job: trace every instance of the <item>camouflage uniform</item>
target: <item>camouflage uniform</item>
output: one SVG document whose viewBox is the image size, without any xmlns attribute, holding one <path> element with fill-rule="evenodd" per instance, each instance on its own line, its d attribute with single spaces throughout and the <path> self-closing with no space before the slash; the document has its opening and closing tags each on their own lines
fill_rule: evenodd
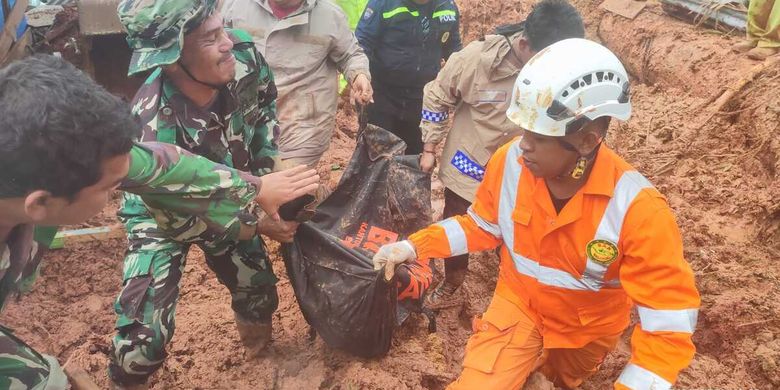
<svg viewBox="0 0 780 390">
<path fill-rule="evenodd" d="M 184 34 L 213 12 L 216 0 L 194 1 L 172 0 L 162 1 L 140 0 L 123 2 L 119 7 L 120 18 L 128 29 L 128 41 L 135 50 L 130 68 L 131 75 L 144 70 L 154 69 L 133 100 L 133 109 L 143 126 L 143 139 L 172 143 L 217 162 L 258 175 L 272 172 L 277 154 L 274 135 L 278 133 L 275 111 L 276 88 L 267 63 L 255 49 L 250 35 L 240 30 L 226 30 L 234 44 L 233 53 L 236 59 L 236 77 L 219 91 L 217 112 L 200 108 L 183 95 L 162 71 L 161 66 L 177 61 Z M 127 385 L 142 383 L 161 366 L 166 356 L 165 346 L 173 337 L 179 286 L 190 246 L 194 244 L 203 249 L 207 264 L 231 293 L 233 310 L 242 318 L 256 322 L 269 322 L 278 305 L 275 277 L 262 239 L 258 237 L 244 241 L 219 237 L 186 237 L 177 230 L 161 229 L 144 203 L 135 195 L 126 195 L 119 216 L 128 231 L 129 248 L 125 257 L 123 280 L 124 287 L 115 304 L 118 334 L 113 341 L 113 352 L 109 372 L 115 383 Z M 166 39 L 175 41 L 166 49 L 156 49 Z M 177 38 L 171 30 L 184 25 Z"/>
<path fill-rule="evenodd" d="M 12 334 L 12 330 L 0 325 L 0 389 L 63 389 L 67 387 L 67 379 L 55 357 L 40 354 Z M 37 275 L 40 263 L 45 247 L 39 240 L 35 240 L 35 227 L 31 225 L 21 225 L 14 229 L 5 243 L 0 244 L 0 309 L 11 295 L 21 292 L 31 285 Z"/>
<path fill-rule="evenodd" d="M 237 238 L 242 223 L 250 224 L 254 219 L 248 208 L 256 193 L 255 187 L 242 179 L 245 174 L 216 164 L 204 158 L 183 152 L 175 146 L 157 143 L 138 144 L 132 149 L 129 174 L 121 188 L 141 195 L 154 215 L 159 217 L 157 222 L 161 228 L 179 231 L 182 235 L 194 238 L 201 236 Z M 56 358 L 40 354 L 12 335 L 11 329 L 0 326 L 0 389 L 39 389 L 54 390 L 67 388 L 68 382 Z M 14 229 L 5 243 L 0 244 L 0 308 L 13 295 L 22 292 L 31 285 L 37 275 L 42 257 L 57 228 L 41 228 L 30 225 L 20 225 Z"/>
</svg>

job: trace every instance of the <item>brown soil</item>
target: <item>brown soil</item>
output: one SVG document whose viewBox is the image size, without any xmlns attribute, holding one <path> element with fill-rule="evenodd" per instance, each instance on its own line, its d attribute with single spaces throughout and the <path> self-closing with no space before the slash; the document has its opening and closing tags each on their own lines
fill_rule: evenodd
<svg viewBox="0 0 780 390">
<path fill-rule="evenodd" d="M 586 19 L 589 37 L 607 44 L 622 57 L 633 76 L 634 117 L 626 124 L 615 124 L 608 143 L 650 178 L 667 197 L 676 214 L 685 240 L 685 254 L 695 270 L 703 306 L 695 339 L 698 351 L 692 365 L 682 373 L 677 388 L 771 389 L 780 387 L 780 270 L 775 263 L 780 256 L 780 128 L 780 69 L 768 69 L 738 93 L 720 114 L 711 112 L 712 101 L 756 64 L 728 51 L 738 39 L 688 25 L 665 16 L 654 2 L 634 21 L 602 12 L 596 0 L 574 0 Z M 471 318 L 486 308 L 495 285 L 497 261 L 493 255 L 475 254 L 465 286 L 465 306 L 440 313 L 438 334 L 427 334 L 425 318 L 414 317 L 397 332 L 391 352 L 384 359 L 360 360 L 330 349 L 320 340 L 308 341 L 308 327 L 302 317 L 278 256 L 273 261 L 279 278 L 280 307 L 275 316 L 274 342 L 263 358 L 246 362 L 232 319 L 227 292 L 204 265 L 202 254 L 193 249 L 185 274 L 177 316 L 177 330 L 164 368 L 150 380 L 154 389 L 269 388 L 291 389 L 414 388 L 441 389 L 458 375 Z M 124 242 L 117 240 L 53 252 L 33 293 L 8 308 L 1 320 L 42 352 L 56 355 L 63 362 L 71 358 L 91 373 L 102 387 L 107 387 L 106 368 L 108 347 L 113 328 L 112 302 L 119 289 Z M 474 40 L 500 23 L 516 21 L 529 10 L 529 3 L 494 0 L 460 0 L 465 40 Z M 356 125 L 354 112 L 342 110 L 337 135 L 323 163 L 322 173 L 331 172 L 331 184 L 340 176 L 334 164 L 344 167 L 350 156 Z M 620 372 L 630 353 L 628 335 L 609 357 L 598 374 L 584 384 L 583 389 L 607 389 Z M 113 223 L 112 208 L 90 224 Z M 441 209 L 441 186 L 435 186 L 436 205 Z"/>
</svg>

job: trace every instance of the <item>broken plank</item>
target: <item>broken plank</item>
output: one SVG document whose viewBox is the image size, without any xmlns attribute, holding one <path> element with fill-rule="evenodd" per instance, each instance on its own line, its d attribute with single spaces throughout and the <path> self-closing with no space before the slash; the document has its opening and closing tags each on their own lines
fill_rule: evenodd
<svg viewBox="0 0 780 390">
<path fill-rule="evenodd" d="M 599 7 L 613 13 L 633 20 L 647 5 L 647 1 L 627 0 L 605 0 Z"/>
<path fill-rule="evenodd" d="M 59 249 L 77 243 L 82 243 L 98 241 L 105 241 L 111 239 L 122 238 L 126 237 L 125 228 L 121 225 L 114 225 L 112 226 L 102 227 L 71 230 L 58 232 L 51 244 L 49 249 Z"/>
</svg>

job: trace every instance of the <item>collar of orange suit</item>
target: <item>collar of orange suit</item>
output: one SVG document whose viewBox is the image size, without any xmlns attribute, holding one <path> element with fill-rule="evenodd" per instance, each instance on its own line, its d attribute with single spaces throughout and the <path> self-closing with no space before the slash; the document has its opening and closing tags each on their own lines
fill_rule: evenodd
<svg viewBox="0 0 780 390">
<path fill-rule="evenodd" d="M 585 194 L 602 195 L 612 197 L 616 185 L 615 164 L 615 160 L 617 156 L 610 148 L 602 144 L 596 156 L 593 168 L 584 186 L 578 192 Z M 535 178 L 537 188 L 545 188 L 543 179 L 539 178 Z M 517 162 L 522 163 L 522 156 Z M 530 174 L 530 170 L 525 172 Z M 540 185 L 543 187 L 538 187 Z"/>
</svg>

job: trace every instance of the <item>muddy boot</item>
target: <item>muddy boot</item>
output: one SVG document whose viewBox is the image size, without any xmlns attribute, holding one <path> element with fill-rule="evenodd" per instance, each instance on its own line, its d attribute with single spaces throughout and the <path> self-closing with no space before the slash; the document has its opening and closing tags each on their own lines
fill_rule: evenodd
<svg viewBox="0 0 780 390">
<path fill-rule="evenodd" d="M 732 51 L 736 52 L 737 53 L 745 53 L 756 47 L 757 42 L 753 40 L 746 39 L 732 46 Z"/>
<path fill-rule="evenodd" d="M 771 56 L 777 54 L 780 48 L 762 47 L 756 47 L 747 52 L 747 56 L 752 59 L 762 61 Z"/>
<path fill-rule="evenodd" d="M 246 320 L 237 313 L 234 313 L 236 325 L 240 338 L 245 348 L 247 358 L 252 359 L 258 357 L 271 340 L 272 330 L 272 322 L 252 321 Z"/>
<path fill-rule="evenodd" d="M 467 273 L 467 269 L 462 269 L 445 273 L 445 279 L 439 286 L 425 298 L 424 306 L 430 309 L 437 310 L 457 306 L 461 304 L 463 300 L 462 293 L 460 288 L 464 281 Z"/>
</svg>

